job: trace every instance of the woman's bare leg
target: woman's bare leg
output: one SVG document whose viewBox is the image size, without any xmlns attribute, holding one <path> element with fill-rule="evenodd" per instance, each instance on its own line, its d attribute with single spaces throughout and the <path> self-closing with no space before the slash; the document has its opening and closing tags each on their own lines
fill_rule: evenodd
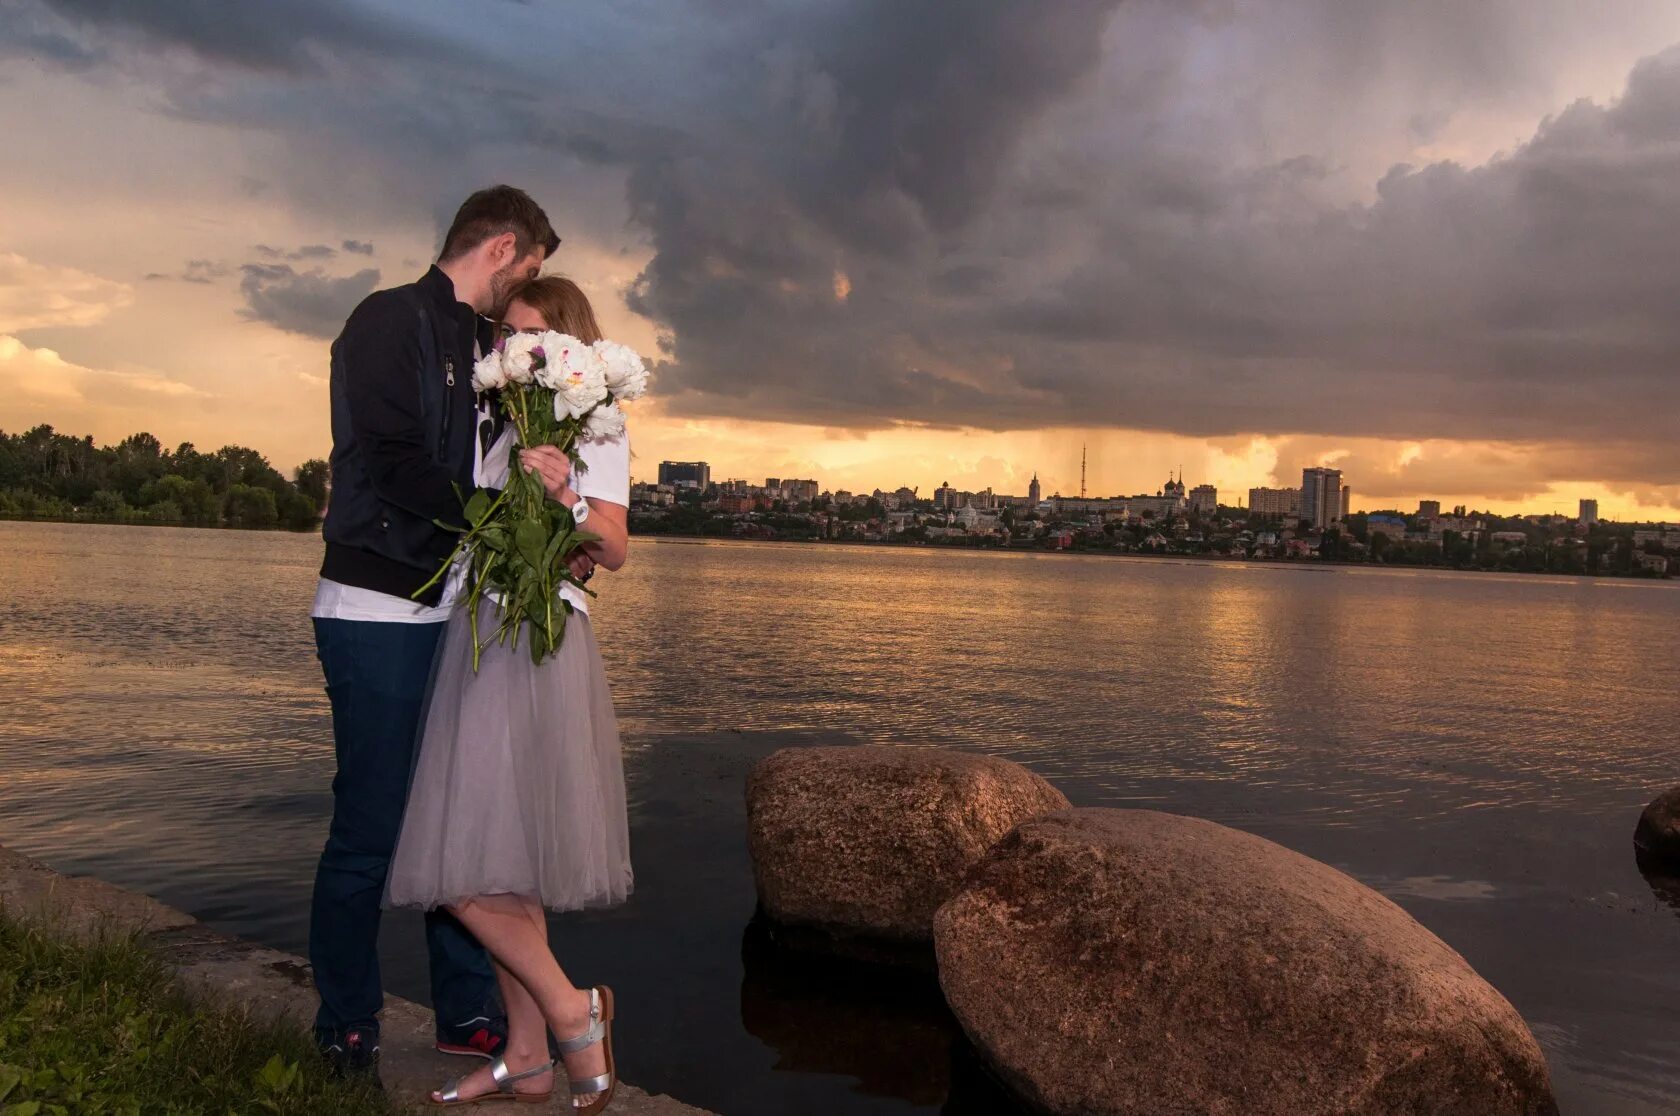
<svg viewBox="0 0 1680 1116">
<path fill-rule="evenodd" d="M 492 955 L 492 960 L 507 1017 L 508 1031 L 502 1058 L 509 1071 L 516 1074 L 549 1061 L 547 1037 L 548 1027 L 541 1010 L 520 981 Z M 458 1088 L 460 1097 L 473 1098 L 497 1091 L 490 1067 L 486 1066 L 462 1078 Z M 514 1087 L 517 1092 L 546 1093 L 555 1086 L 552 1074 L 540 1074 L 516 1083 Z"/>
<path fill-rule="evenodd" d="M 548 945 L 546 920 L 540 903 L 525 897 L 496 896 L 492 901 L 469 900 L 451 909 L 495 959 L 499 970 L 505 968 L 547 1025 L 561 1040 L 582 1034 L 589 1026 L 590 993 L 575 987 L 566 976 Z M 605 1052 L 600 1044 L 564 1058 L 569 1077 L 581 1080 L 606 1072 Z M 536 1064 L 546 1059 L 546 1034 L 538 1033 L 542 1051 L 530 1064 Z M 508 999 L 510 1048 L 513 1042 L 513 1000 Z M 518 1069 L 510 1057 L 509 1069 Z"/>
</svg>

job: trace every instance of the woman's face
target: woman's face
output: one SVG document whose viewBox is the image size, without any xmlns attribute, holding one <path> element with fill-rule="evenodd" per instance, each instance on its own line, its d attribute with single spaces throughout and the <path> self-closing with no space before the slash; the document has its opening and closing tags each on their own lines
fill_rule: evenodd
<svg viewBox="0 0 1680 1116">
<path fill-rule="evenodd" d="M 509 305 L 502 323 L 505 332 L 541 332 L 549 328 L 540 313 L 534 308 L 516 297 Z"/>
</svg>

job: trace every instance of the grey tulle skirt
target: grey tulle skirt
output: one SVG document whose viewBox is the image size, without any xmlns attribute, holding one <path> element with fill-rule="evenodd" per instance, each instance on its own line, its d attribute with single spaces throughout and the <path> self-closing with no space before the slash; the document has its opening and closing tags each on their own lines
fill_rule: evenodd
<svg viewBox="0 0 1680 1116">
<path fill-rule="evenodd" d="M 469 898 L 512 895 L 534 897 L 553 911 L 608 906 L 625 900 L 632 888 L 623 764 L 617 723 L 596 640 L 587 617 L 580 612 L 569 618 L 560 651 L 540 665 L 533 664 L 523 640 L 517 649 L 492 643 L 483 649 L 479 671 L 473 672 L 469 613 L 459 608 L 447 624 L 399 839 L 391 863 L 385 896 L 386 906 L 434 908 Z M 494 607 L 486 602 L 480 617 L 480 632 L 495 631 Z"/>
</svg>

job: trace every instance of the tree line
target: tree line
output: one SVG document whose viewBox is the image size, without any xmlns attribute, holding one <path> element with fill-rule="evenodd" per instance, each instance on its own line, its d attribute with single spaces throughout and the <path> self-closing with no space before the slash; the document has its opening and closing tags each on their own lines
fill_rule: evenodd
<svg viewBox="0 0 1680 1116">
<path fill-rule="evenodd" d="M 212 453 L 200 452 L 189 442 L 169 451 L 150 433 L 137 433 L 112 446 L 96 446 L 92 437 L 74 437 L 42 424 L 20 435 L 0 431 L 0 518 L 29 518 L 308 531 L 315 529 L 326 504 L 329 484 L 328 463 L 317 458 L 301 464 L 289 480 L 254 449 L 228 445 Z"/>
</svg>

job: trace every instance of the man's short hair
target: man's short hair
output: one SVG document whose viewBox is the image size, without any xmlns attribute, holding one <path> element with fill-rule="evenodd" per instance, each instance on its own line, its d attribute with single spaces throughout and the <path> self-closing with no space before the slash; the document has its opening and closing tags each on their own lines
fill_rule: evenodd
<svg viewBox="0 0 1680 1116">
<path fill-rule="evenodd" d="M 507 185 L 499 185 L 474 192 L 460 207 L 445 238 L 440 262 L 456 259 L 494 237 L 510 232 L 515 234 L 517 255 L 522 256 L 540 244 L 545 259 L 553 254 L 560 242 L 542 208 L 524 191 Z"/>
</svg>

